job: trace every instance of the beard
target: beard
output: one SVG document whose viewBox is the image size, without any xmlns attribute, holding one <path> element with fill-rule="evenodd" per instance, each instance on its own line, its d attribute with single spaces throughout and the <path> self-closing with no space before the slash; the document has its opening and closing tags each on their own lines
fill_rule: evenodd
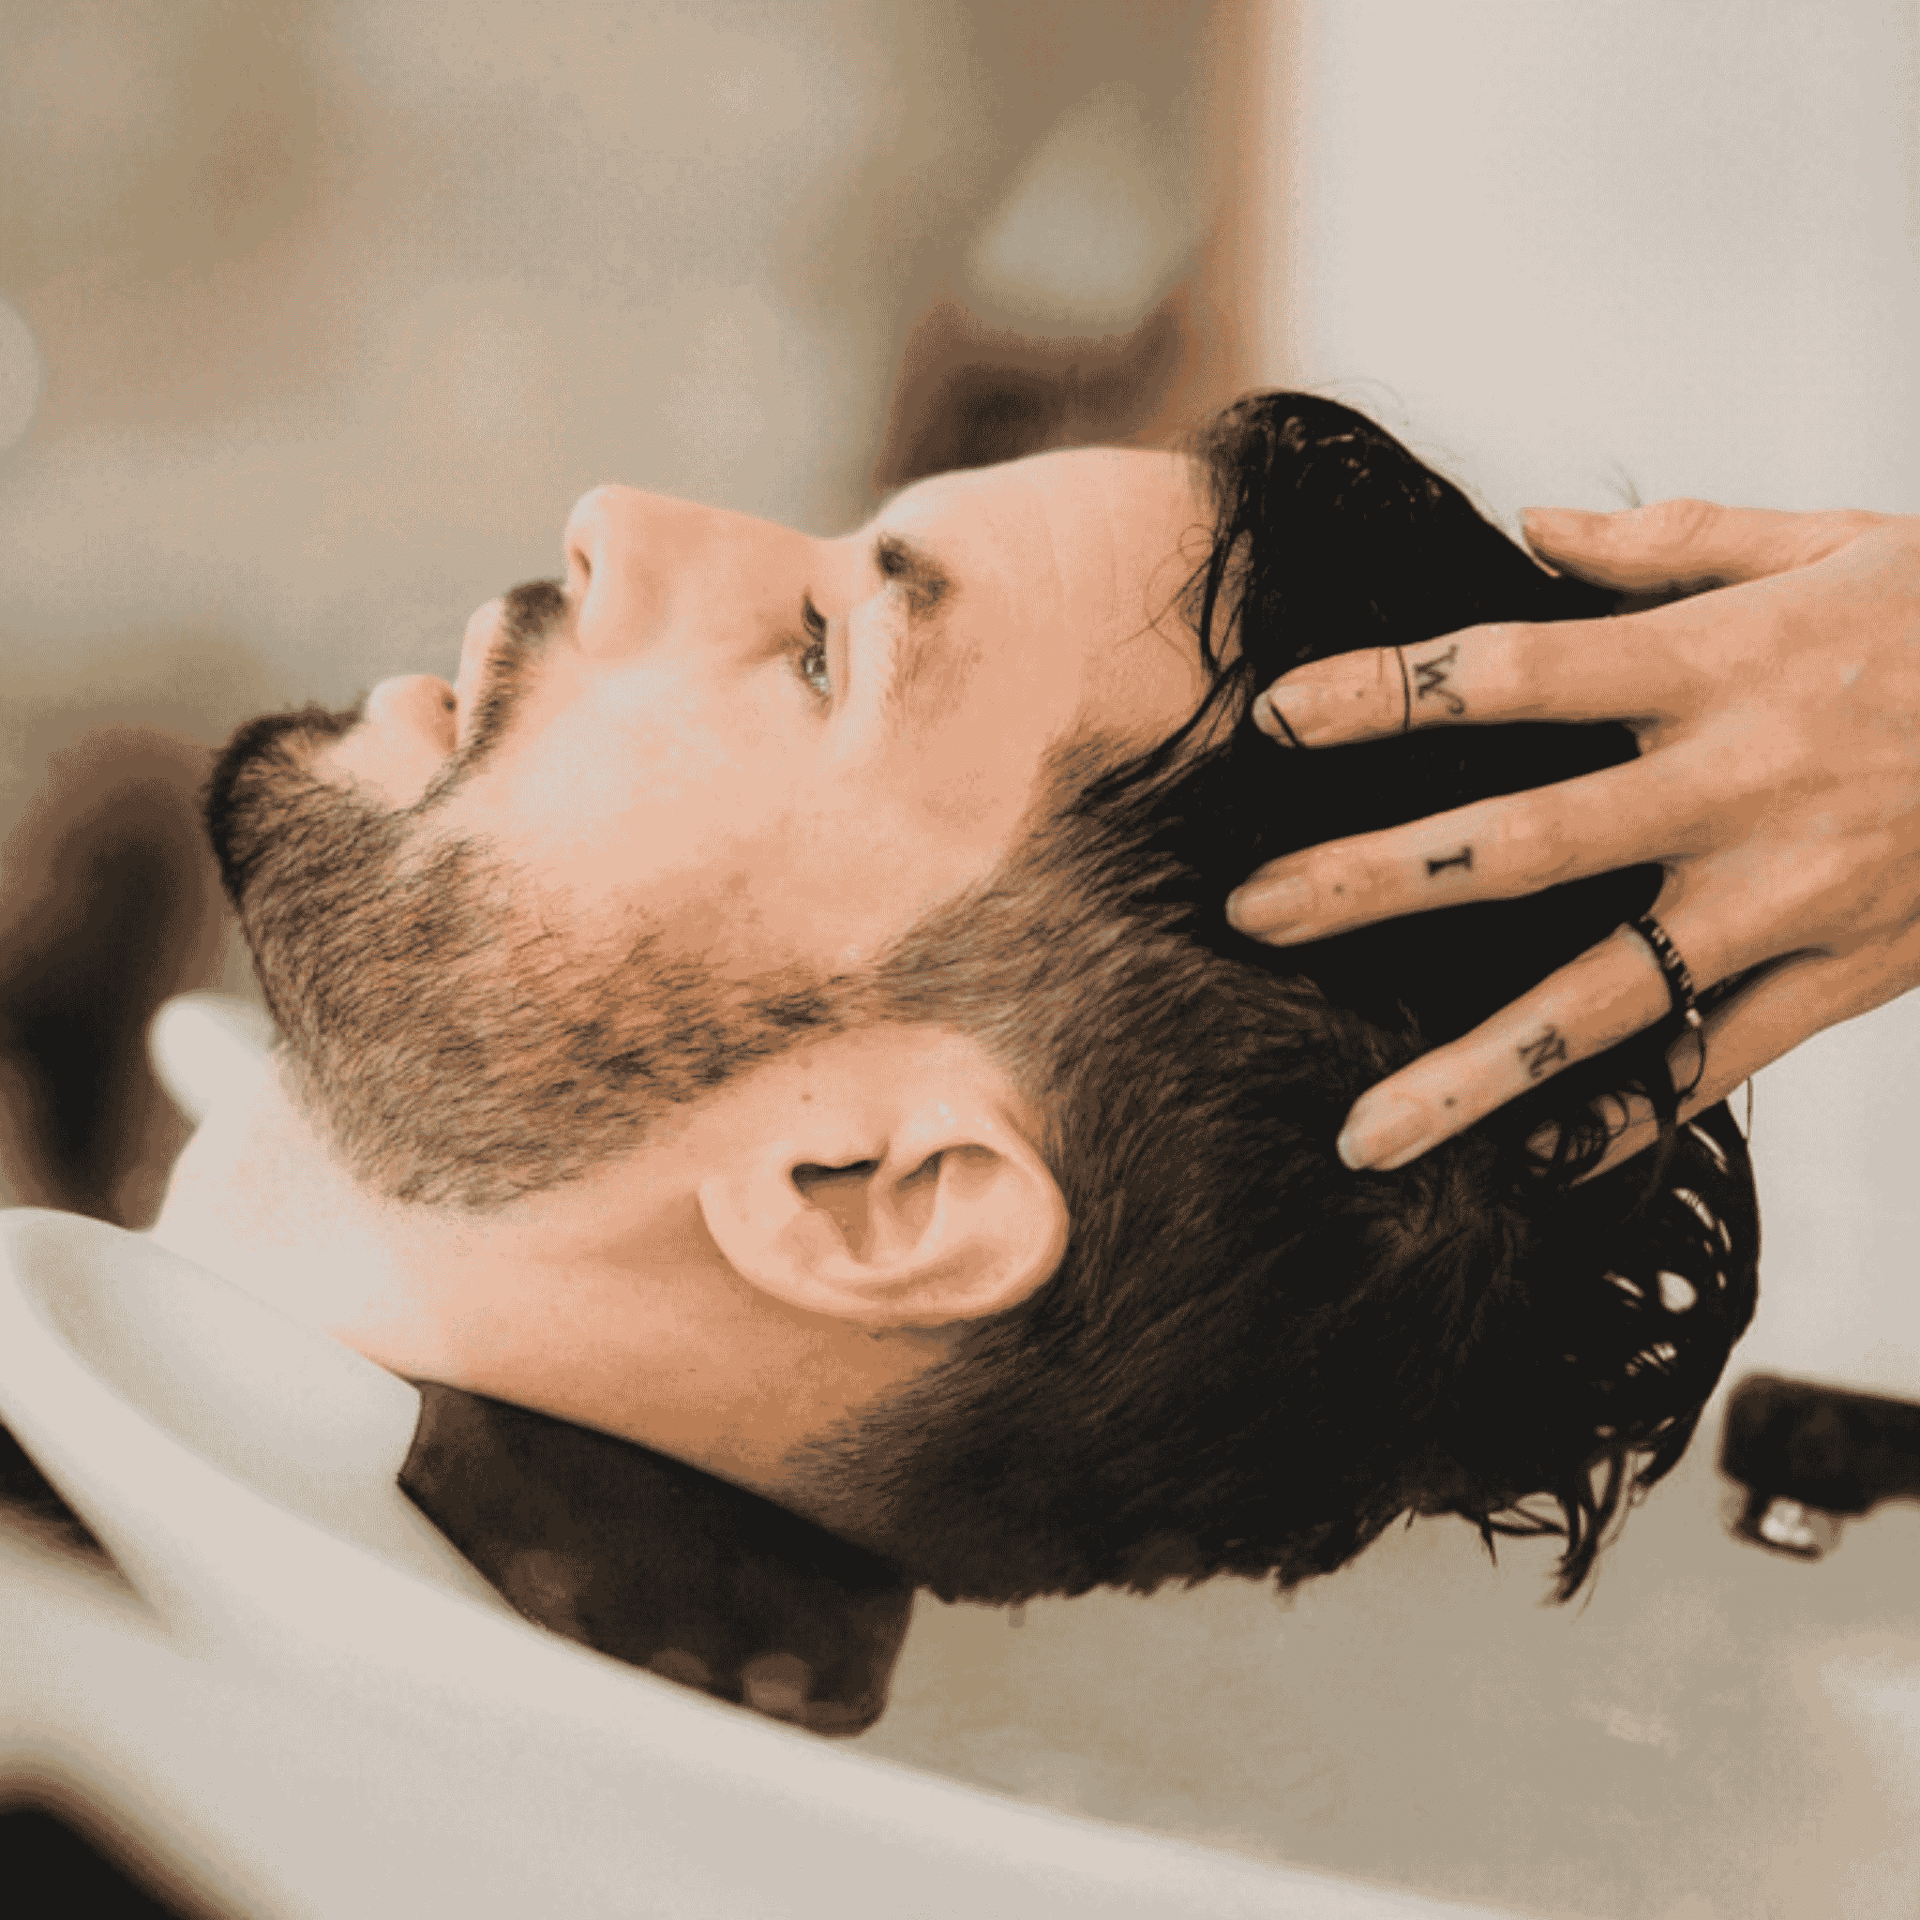
<svg viewBox="0 0 1920 1920">
<path fill-rule="evenodd" d="M 642 1144 L 670 1115 L 808 1036 L 843 1023 L 836 983 L 800 968 L 732 980 L 702 957 L 676 950 L 661 927 L 631 912 L 614 935 L 591 940 L 569 920 L 568 902 L 476 841 L 434 832 L 438 788 L 411 809 L 386 810 L 308 770 L 302 753 L 343 735 L 359 716 L 310 708 L 250 722 L 221 753 L 208 784 L 205 818 L 227 892 L 240 919 L 296 1099 L 345 1170 L 366 1190 L 396 1201 L 488 1214 L 521 1196 L 563 1186 Z"/>
</svg>

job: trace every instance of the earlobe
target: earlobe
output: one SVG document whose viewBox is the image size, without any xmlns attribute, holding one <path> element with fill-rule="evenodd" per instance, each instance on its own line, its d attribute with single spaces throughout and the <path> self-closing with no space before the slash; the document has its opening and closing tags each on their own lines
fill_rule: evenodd
<svg viewBox="0 0 1920 1920">
<path fill-rule="evenodd" d="M 871 1326 L 930 1327 L 986 1317 L 1017 1305 L 1050 1278 L 1065 1250 L 1069 1221 L 1059 1188 L 1030 1142 L 995 1114 L 962 1115 L 936 1101 L 857 1153 L 836 1141 L 837 1154 L 825 1163 L 801 1141 L 784 1141 L 699 1185 L 701 1215 L 717 1247 L 740 1276 L 789 1307 Z M 831 1200 L 823 1196 L 818 1175 L 839 1167 Z"/>
</svg>

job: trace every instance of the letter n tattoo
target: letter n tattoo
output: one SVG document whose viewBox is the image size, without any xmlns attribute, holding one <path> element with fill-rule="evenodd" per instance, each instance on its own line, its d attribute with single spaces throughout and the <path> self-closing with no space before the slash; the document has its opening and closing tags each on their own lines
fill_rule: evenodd
<svg viewBox="0 0 1920 1920">
<path fill-rule="evenodd" d="M 1555 1027 L 1550 1026 L 1534 1040 L 1521 1044 L 1517 1051 L 1527 1067 L 1529 1078 L 1536 1081 L 1545 1076 L 1550 1067 L 1566 1063 L 1569 1057 L 1567 1043 Z"/>
</svg>

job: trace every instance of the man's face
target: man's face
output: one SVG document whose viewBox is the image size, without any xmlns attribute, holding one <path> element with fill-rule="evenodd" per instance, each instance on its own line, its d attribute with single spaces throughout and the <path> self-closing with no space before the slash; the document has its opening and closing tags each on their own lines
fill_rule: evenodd
<svg viewBox="0 0 1920 1920">
<path fill-rule="evenodd" d="M 731 513 L 617 487 L 596 488 L 575 507 L 565 530 L 565 590 L 514 656 L 511 705 L 495 739 L 459 765 L 503 650 L 499 602 L 479 610 L 467 631 L 452 710 L 439 683 L 409 677 L 375 689 L 360 727 L 315 758 L 316 770 L 352 774 L 392 806 L 412 805 L 445 779 L 422 820 L 440 835 L 472 836 L 570 899 L 586 928 L 638 898 L 683 951 L 717 951 L 747 970 L 796 956 L 855 965 L 929 906 L 992 868 L 1027 806 L 1046 747 L 1078 727 L 1155 737 L 1185 717 L 1202 692 L 1192 642 L 1167 608 L 1199 556 L 1191 536 L 1202 520 L 1178 456 L 1099 449 L 1062 453 L 917 483 L 856 535 L 828 541 Z"/>
<path fill-rule="evenodd" d="M 1050 747 L 1095 732 L 1146 745 L 1182 723 L 1206 689 L 1194 643 L 1174 604 L 1205 549 L 1205 512 L 1183 456 L 1094 449 L 917 482 L 857 534 L 827 541 L 731 513 L 609 486 L 585 495 L 567 521 L 565 581 L 488 604 L 470 622 L 455 683 L 410 674 L 376 686 L 356 723 L 280 730 L 284 767 L 269 767 L 265 735 L 230 747 L 224 772 L 252 765 L 238 814 L 264 856 L 240 888 L 243 913 L 278 903 L 281 932 L 255 951 L 276 1006 L 355 972 L 380 986 L 330 1012 L 339 1054 L 384 1047 L 409 1100 L 426 1099 L 437 1070 L 398 1033 L 442 1007 L 438 1077 L 462 1064 L 467 1100 L 513 1070 L 510 1057 L 480 1061 L 489 942 L 470 923 L 485 918 L 523 970 L 507 999 L 523 1014 L 529 984 L 559 978 L 557 962 L 601 955 L 605 1005 L 645 996 L 645 980 L 611 987 L 623 959 L 661 977 L 680 962 L 733 981 L 846 973 L 870 961 L 929 908 L 989 874 L 1016 838 Z M 578 1032 L 516 1039 L 511 1058 L 549 1062 L 577 1052 Z M 690 1025 L 684 1004 L 663 1013 L 660 1040 Z M 308 961 L 275 985 L 290 944 Z"/>
</svg>

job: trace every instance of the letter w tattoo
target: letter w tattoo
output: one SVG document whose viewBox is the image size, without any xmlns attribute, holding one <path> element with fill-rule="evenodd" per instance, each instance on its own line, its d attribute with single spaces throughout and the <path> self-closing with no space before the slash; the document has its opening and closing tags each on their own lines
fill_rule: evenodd
<svg viewBox="0 0 1920 1920">
<path fill-rule="evenodd" d="M 1457 716 L 1465 711 L 1466 703 L 1448 684 L 1448 669 L 1457 659 L 1457 641 L 1445 651 L 1423 662 L 1412 662 L 1418 680 L 1416 698 L 1422 700 L 1434 695 L 1444 701 L 1450 714 Z"/>
</svg>

